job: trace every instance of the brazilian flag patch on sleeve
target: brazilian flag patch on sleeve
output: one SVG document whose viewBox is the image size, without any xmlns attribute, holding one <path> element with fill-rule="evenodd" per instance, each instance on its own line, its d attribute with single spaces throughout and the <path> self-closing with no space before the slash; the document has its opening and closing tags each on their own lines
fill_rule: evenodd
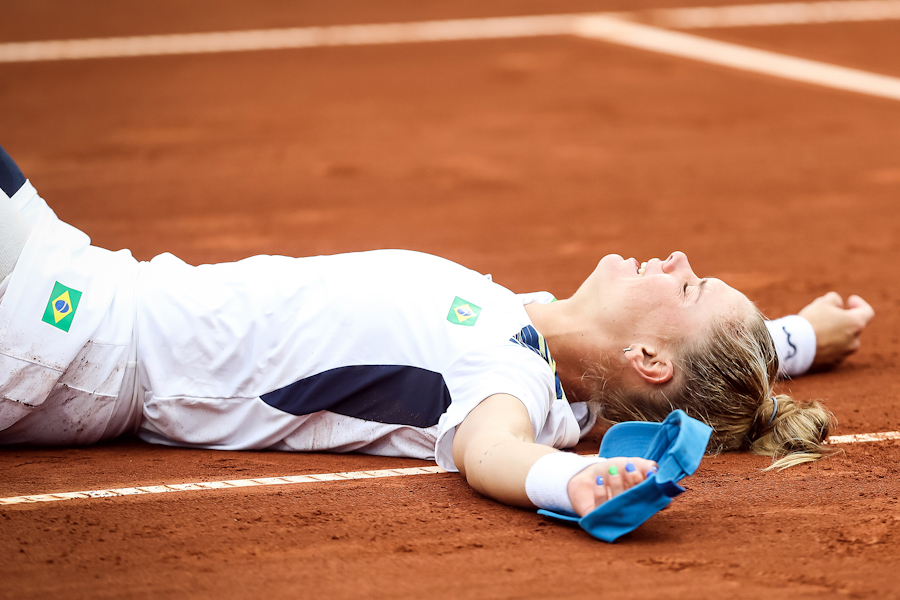
<svg viewBox="0 0 900 600">
<path fill-rule="evenodd" d="M 69 331 L 83 293 L 63 285 L 56 281 L 45 310 L 42 321 L 51 325 L 65 332 Z"/>
<path fill-rule="evenodd" d="M 450 323 L 459 325 L 470 326 L 474 326 L 479 316 L 482 308 L 457 296 L 452 303 L 447 319 Z"/>
</svg>

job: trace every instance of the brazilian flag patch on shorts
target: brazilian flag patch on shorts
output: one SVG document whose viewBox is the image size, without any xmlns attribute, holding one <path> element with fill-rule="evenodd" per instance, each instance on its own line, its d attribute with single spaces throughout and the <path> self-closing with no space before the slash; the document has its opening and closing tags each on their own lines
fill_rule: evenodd
<svg viewBox="0 0 900 600">
<path fill-rule="evenodd" d="M 69 331 L 83 293 L 63 285 L 56 281 L 43 316 L 42 321 L 51 325 L 65 332 Z"/>
<path fill-rule="evenodd" d="M 447 319 L 450 323 L 459 325 L 470 326 L 474 326 L 481 312 L 481 307 L 480 307 L 457 296 L 452 303 Z"/>
</svg>

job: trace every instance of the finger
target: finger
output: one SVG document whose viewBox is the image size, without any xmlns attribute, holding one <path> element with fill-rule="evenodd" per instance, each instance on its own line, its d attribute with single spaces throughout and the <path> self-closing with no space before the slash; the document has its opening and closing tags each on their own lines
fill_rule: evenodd
<svg viewBox="0 0 900 600">
<path fill-rule="evenodd" d="M 594 491 L 594 505 L 595 507 L 605 502 L 609 499 L 609 491 L 605 484 L 604 476 L 598 476 L 596 479 L 597 486 Z"/>
<path fill-rule="evenodd" d="M 655 471 L 658 467 L 657 462 L 649 460 L 640 458 L 631 458 L 630 461 L 635 464 L 638 472 L 642 474 L 645 479 L 648 475 L 649 477 L 650 472 Z"/>
<path fill-rule="evenodd" d="M 613 498 L 625 490 L 624 479 L 617 466 L 611 465 L 608 469 L 608 474 L 604 476 L 605 486 L 607 489 L 609 498 Z"/>
<path fill-rule="evenodd" d="M 645 479 L 658 472 L 658 466 L 656 462 L 650 462 L 650 466 L 647 469 L 644 474 Z"/>
<path fill-rule="evenodd" d="M 633 462 L 629 461 L 625 466 L 625 473 L 624 475 L 626 488 L 631 488 L 641 483 L 644 479 L 644 475 Z"/>
<path fill-rule="evenodd" d="M 592 469 L 587 469 L 572 478 L 567 488 L 571 504 L 578 515 L 583 516 L 587 514 L 607 500 L 607 491 L 603 485 L 602 478 L 597 478 L 596 473 L 605 473 L 605 470 L 598 470 L 591 473 Z"/>
<path fill-rule="evenodd" d="M 850 312 L 860 318 L 863 326 L 865 326 L 873 318 L 875 313 L 873 308 L 863 299 L 859 296 L 855 295 L 851 295 L 848 299 L 847 305 Z"/>
<path fill-rule="evenodd" d="M 843 308 L 844 304 L 842 297 L 838 293 L 834 291 L 830 291 L 824 295 L 819 298 L 819 300 L 838 307 Z"/>
</svg>

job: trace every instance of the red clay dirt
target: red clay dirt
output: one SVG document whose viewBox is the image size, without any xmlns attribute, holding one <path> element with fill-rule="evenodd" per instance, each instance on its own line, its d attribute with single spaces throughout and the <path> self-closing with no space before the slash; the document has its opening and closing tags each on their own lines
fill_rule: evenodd
<svg viewBox="0 0 900 600">
<path fill-rule="evenodd" d="M 839 369 L 784 384 L 798 398 L 825 398 L 841 423 L 836 434 L 900 430 L 899 324 L 900 104 L 572 38 L 510 40 L 0 65 L 0 141 L 62 218 L 85 230 L 100 247 L 131 248 L 140 260 L 168 250 L 192 263 L 231 260 L 258 253 L 305 255 L 394 246 L 443 255 L 486 273 L 513 290 L 570 294 L 602 255 L 613 251 L 642 259 L 684 249 L 701 275 L 719 276 L 746 292 L 770 317 L 793 312 L 829 289 L 863 295 L 878 311 L 860 352 Z M 686 483 L 689 491 L 635 532 L 612 546 L 523 510 L 508 508 L 481 497 L 454 474 L 72 501 L 0 508 L 0 598 L 135 598 L 188 595 L 200 598 L 540 598 L 601 596 L 611 598 L 898 598 L 900 442 L 845 445 L 835 457 L 780 473 L 761 472 L 769 460 L 741 453 L 709 457 Z M 430 463 L 378 457 L 182 450 L 124 440 L 88 449 L 0 449 L 0 497 L 129 486 L 412 466 Z M 139 3 L 128 16 L 93 3 L 68 19 L 69 3 L 11 2 L 0 36 L 17 40 L 615 9 L 626 6 L 602 3 L 418 3 L 397 0 L 375 13 L 370 2 L 304 9 L 298 3 L 260 2 L 251 13 L 235 3 L 160 4 L 159 13 Z M 880 52 L 900 30 L 894 25 L 829 25 L 827 29 L 715 31 L 708 36 L 891 74 L 900 73 L 900 62 Z M 827 40 L 842 33 L 854 37 L 846 52 Z M 602 432 L 596 431 L 578 450 L 595 451 Z"/>
</svg>

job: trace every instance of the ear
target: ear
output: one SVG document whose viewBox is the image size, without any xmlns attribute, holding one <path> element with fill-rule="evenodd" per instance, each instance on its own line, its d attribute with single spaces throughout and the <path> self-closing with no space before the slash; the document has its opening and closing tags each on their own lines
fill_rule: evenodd
<svg viewBox="0 0 900 600">
<path fill-rule="evenodd" d="M 651 384 L 664 384 L 674 376 L 674 367 L 671 360 L 666 356 L 662 356 L 656 348 L 641 344 L 631 344 L 631 351 L 625 352 L 625 356 L 630 365 L 643 380 Z"/>
</svg>

